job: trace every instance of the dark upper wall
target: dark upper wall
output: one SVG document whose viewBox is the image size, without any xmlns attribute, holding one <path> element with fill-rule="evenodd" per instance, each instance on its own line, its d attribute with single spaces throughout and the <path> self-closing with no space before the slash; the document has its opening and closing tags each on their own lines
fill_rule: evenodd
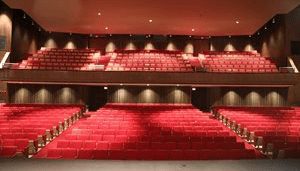
<svg viewBox="0 0 300 171">
<path fill-rule="evenodd" d="M 12 11 L 6 4 L 1 1 L 0 2 L 0 36 L 6 37 L 5 38 L 5 45 L 4 49 L 0 49 L 0 51 L 9 51 L 11 50 L 11 46 L 12 28 Z"/>
<path fill-rule="evenodd" d="M 28 54 L 32 54 L 36 52 L 41 47 L 40 43 L 40 39 L 41 33 L 40 26 L 35 23 L 31 22 L 34 21 L 28 16 L 24 16 L 24 12 L 21 10 L 14 10 L 13 18 L 13 22 L 12 43 L 12 52 L 10 57 L 10 61 L 13 62 L 20 62 L 23 58 L 27 58 Z"/>
<path fill-rule="evenodd" d="M 283 67 L 287 65 L 286 43 L 285 38 L 286 40 L 286 27 L 285 29 L 286 16 L 284 15 L 276 15 L 278 16 L 274 17 L 274 22 L 273 19 L 272 19 L 265 25 L 260 29 L 258 31 L 254 36 L 255 40 L 255 47 L 263 56 L 270 57 L 276 62 L 278 66 L 283 66 Z M 266 29 L 265 28 L 266 25 Z"/>
<path fill-rule="evenodd" d="M 209 50 L 212 51 L 251 51 L 255 50 L 254 45 L 254 41 L 252 37 L 246 36 L 229 36 L 225 37 L 214 37 L 210 39 L 210 46 Z"/>
<path fill-rule="evenodd" d="M 291 41 L 300 41 L 300 6 L 299 6 L 288 14 L 286 16 L 286 51 L 287 55 L 292 55 L 291 50 Z"/>
<path fill-rule="evenodd" d="M 40 43 L 42 47 L 55 48 L 64 49 L 62 48 L 71 49 L 83 49 L 88 48 L 88 35 L 77 34 L 63 33 L 59 33 L 43 32 L 40 39 L 41 39 L 41 42 Z"/>
</svg>

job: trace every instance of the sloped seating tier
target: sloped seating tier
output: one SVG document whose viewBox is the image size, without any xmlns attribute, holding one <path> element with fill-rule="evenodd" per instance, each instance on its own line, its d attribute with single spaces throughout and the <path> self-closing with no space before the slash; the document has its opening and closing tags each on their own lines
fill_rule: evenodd
<svg viewBox="0 0 300 171">
<path fill-rule="evenodd" d="M 117 51 L 111 54 L 112 57 L 105 71 L 144 71 L 165 72 L 191 72 L 193 71 L 189 61 L 183 58 L 183 53 L 178 51 L 137 51 L 126 50 L 122 51 Z"/>
<path fill-rule="evenodd" d="M 252 159 L 260 156 L 255 149 L 248 145 L 227 128 L 221 124 L 216 120 L 210 118 L 208 114 L 202 112 L 190 105 L 149 104 L 108 104 L 96 112 L 90 112 L 38 153 L 34 158 L 48 158 L 55 159 L 59 158 L 66 159 L 111 159 L 134 160 L 188 160 L 211 159 Z"/>
<path fill-rule="evenodd" d="M 17 67 L 17 69 L 29 69 L 52 70 L 80 70 L 84 71 L 100 69 L 100 70 L 104 70 L 106 66 L 110 59 L 110 56 L 101 56 L 99 51 L 92 49 L 82 49 L 84 50 L 76 49 L 44 49 L 46 48 L 40 50 L 35 54 L 31 56 L 26 60 L 23 60 Z"/>
<path fill-rule="evenodd" d="M 239 134 L 245 138 L 250 142 L 254 143 L 255 146 L 259 148 L 264 152 L 272 157 L 300 158 L 300 108 L 293 107 L 256 107 L 258 108 L 252 107 L 245 108 L 235 107 L 217 107 L 215 111 L 219 114 L 218 118 L 223 121 L 226 125 L 230 127 Z"/>
<path fill-rule="evenodd" d="M 16 154 L 21 155 L 28 155 L 28 153 L 35 153 L 39 145 L 45 144 L 48 139 L 51 139 L 59 133 L 59 125 L 63 126 L 63 123 L 66 129 L 66 124 L 71 124 L 82 109 L 82 106 L 72 105 L 24 105 L 2 104 L 0 107 L 0 157 L 14 157 Z M 30 145 L 34 145 L 31 148 Z M 58 124 L 61 122 L 62 124 Z"/>
<path fill-rule="evenodd" d="M 235 73 L 277 73 L 278 71 L 276 64 L 272 62 L 271 58 L 261 56 L 259 53 L 253 52 L 203 52 L 205 53 L 201 55 L 204 57 L 200 59 L 196 58 L 192 58 L 190 59 L 192 62 L 193 66 L 197 67 L 201 67 L 207 72 L 212 72 Z"/>
</svg>

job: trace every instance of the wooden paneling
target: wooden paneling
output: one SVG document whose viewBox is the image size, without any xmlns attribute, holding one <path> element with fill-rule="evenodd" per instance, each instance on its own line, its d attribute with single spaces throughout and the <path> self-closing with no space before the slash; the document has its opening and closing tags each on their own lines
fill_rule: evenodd
<svg viewBox="0 0 300 171">
<path fill-rule="evenodd" d="M 0 36 L 4 36 L 5 38 L 5 46 L 3 50 L 4 51 L 9 51 L 11 50 L 11 46 L 12 28 L 13 27 L 12 20 L 12 12 L 10 8 L 4 3 L 1 0 L 0 3 Z"/>
<path fill-rule="evenodd" d="M 125 86 L 127 87 L 110 87 L 109 92 L 109 102 L 114 103 L 190 103 L 190 88 L 188 87 L 134 87 L 129 87 Z"/>
<path fill-rule="evenodd" d="M 284 106 L 288 105 L 287 98 L 287 96 L 288 88 L 211 88 L 213 89 L 209 92 L 213 94 L 212 96 L 213 98 L 211 105 L 216 105 L 237 106 Z M 218 93 L 214 93 L 215 90 Z M 219 93 L 219 96 L 215 95 Z M 221 93 L 218 92 L 220 92 L 221 89 Z"/>
<path fill-rule="evenodd" d="M 30 103 L 53 104 L 85 104 L 93 106 L 99 106 L 106 103 L 106 93 L 103 89 L 103 87 L 79 86 L 71 85 L 73 86 L 57 85 L 52 85 L 30 84 L 8 84 L 9 102 L 12 103 Z M 93 88 L 101 91 L 91 91 Z"/>
</svg>

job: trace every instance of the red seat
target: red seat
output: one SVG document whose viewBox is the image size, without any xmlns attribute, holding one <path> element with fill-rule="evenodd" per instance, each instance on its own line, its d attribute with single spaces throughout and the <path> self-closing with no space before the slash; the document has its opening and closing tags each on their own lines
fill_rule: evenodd
<svg viewBox="0 0 300 171">
<path fill-rule="evenodd" d="M 77 157 L 77 149 L 61 149 L 61 152 L 62 158 L 67 159 L 76 159 Z"/>
<path fill-rule="evenodd" d="M 17 146 L 4 146 L 0 147 L 0 157 L 8 157 L 10 158 L 14 157 L 17 151 Z"/>
<path fill-rule="evenodd" d="M 78 152 L 78 159 L 93 159 L 94 157 L 93 156 L 94 150 L 80 149 Z"/>
<path fill-rule="evenodd" d="M 48 149 L 47 152 L 47 158 L 53 159 L 57 159 L 62 158 L 61 151 L 61 149 Z"/>
</svg>

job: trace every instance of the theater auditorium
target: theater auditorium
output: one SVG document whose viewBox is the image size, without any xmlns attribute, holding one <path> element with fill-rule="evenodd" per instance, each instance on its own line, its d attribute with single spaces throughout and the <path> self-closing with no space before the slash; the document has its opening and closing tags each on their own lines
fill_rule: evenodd
<svg viewBox="0 0 300 171">
<path fill-rule="evenodd" d="M 268 170 L 300 170 L 300 0 L 122 0 L 1 0 L 0 8 L 0 170 L 64 170 L 68 171 L 89 170 Z"/>
</svg>

